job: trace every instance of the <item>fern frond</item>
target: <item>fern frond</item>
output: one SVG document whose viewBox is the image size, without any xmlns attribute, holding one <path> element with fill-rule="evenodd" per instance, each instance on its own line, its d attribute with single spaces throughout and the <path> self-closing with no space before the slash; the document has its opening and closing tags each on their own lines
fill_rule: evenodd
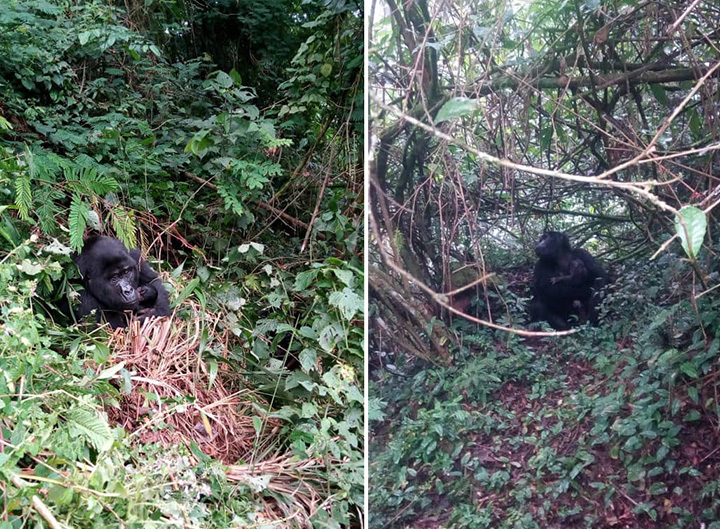
<svg viewBox="0 0 720 529">
<path fill-rule="evenodd" d="M 82 199 L 79 194 L 74 194 L 70 207 L 69 219 L 70 239 L 71 247 L 78 252 L 82 246 L 84 233 L 87 225 L 87 219 L 89 208 L 87 204 Z"/>
<path fill-rule="evenodd" d="M 36 209 L 36 213 L 42 232 L 47 235 L 55 235 L 58 230 L 58 225 L 55 218 L 59 213 L 58 208 L 52 200 L 48 198 L 48 200 L 38 200 L 39 205 Z"/>
<path fill-rule="evenodd" d="M 136 228 L 134 213 L 132 210 L 128 210 L 123 207 L 118 205 L 111 210 L 111 222 L 116 236 L 125 244 L 127 248 L 137 248 Z"/>
<path fill-rule="evenodd" d="M 17 207 L 21 218 L 26 221 L 30 219 L 29 211 L 32 207 L 31 176 L 28 174 L 17 177 L 15 181 L 15 204 Z"/>
<path fill-rule="evenodd" d="M 68 428 L 71 434 L 77 435 L 83 438 L 91 444 L 96 450 L 101 451 L 109 449 L 113 441 L 113 435 L 107 423 L 103 418 L 93 411 L 79 408 L 75 408 L 67 411 L 65 414 Z"/>
<path fill-rule="evenodd" d="M 57 181 L 56 176 L 61 170 L 63 158 L 53 153 L 43 153 L 34 155 L 34 176 L 39 180 L 53 183 Z"/>
<path fill-rule="evenodd" d="M 245 209 L 243 204 L 236 198 L 237 190 L 232 188 L 228 188 L 221 184 L 219 184 L 217 190 L 219 194 L 223 199 L 225 203 L 225 208 L 233 211 L 236 215 L 240 216 L 243 215 Z"/>
<path fill-rule="evenodd" d="M 69 164 L 63 167 L 63 170 L 65 178 L 77 192 L 87 194 L 104 195 L 120 188 L 116 180 L 112 177 L 102 173 L 97 166 Z"/>
</svg>

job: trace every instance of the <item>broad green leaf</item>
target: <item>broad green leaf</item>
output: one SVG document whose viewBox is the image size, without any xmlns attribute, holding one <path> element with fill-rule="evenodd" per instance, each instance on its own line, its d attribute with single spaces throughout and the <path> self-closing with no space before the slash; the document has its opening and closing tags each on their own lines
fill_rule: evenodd
<svg viewBox="0 0 720 529">
<path fill-rule="evenodd" d="M 459 97 L 450 100 L 445 103 L 438 113 L 435 122 L 437 124 L 450 119 L 466 116 L 474 112 L 477 107 L 477 100 L 463 97 Z"/>
<path fill-rule="evenodd" d="M 650 83 L 649 87 L 653 95 L 658 102 L 663 105 L 667 105 L 668 101 L 665 89 L 661 86 L 657 84 Z"/>
<path fill-rule="evenodd" d="M 675 226 L 676 232 L 680 238 L 683 248 L 688 256 L 693 259 L 697 256 L 705 236 L 707 225 L 707 218 L 705 213 L 700 209 L 694 206 L 686 206 L 679 211 L 679 215 L 675 220 Z"/>
<path fill-rule="evenodd" d="M 305 348 L 299 355 L 299 359 L 302 369 L 306 372 L 308 372 L 315 368 L 315 365 L 317 357 L 317 353 L 315 349 L 311 348 Z"/>
<path fill-rule="evenodd" d="M 363 299 L 350 289 L 346 287 L 341 293 L 337 291 L 330 294 L 328 300 L 331 305 L 338 308 L 345 319 L 349 321 L 354 317 L 356 313 L 363 311 L 364 306 Z"/>
<path fill-rule="evenodd" d="M 345 270 L 334 268 L 332 270 L 337 277 L 348 287 L 352 286 L 354 276 L 353 272 L 349 270 Z"/>
<path fill-rule="evenodd" d="M 256 436 L 259 436 L 262 431 L 262 426 L 263 422 L 261 418 L 260 417 L 254 416 L 252 419 L 254 429 L 255 429 Z"/>
<path fill-rule="evenodd" d="M 693 108 L 689 110 L 689 125 L 694 139 L 698 139 L 702 137 L 703 133 L 703 122 L 697 110 Z"/>
<path fill-rule="evenodd" d="M 89 40 L 93 35 L 93 31 L 88 31 L 78 34 L 78 39 L 81 46 L 84 46 Z"/>
<path fill-rule="evenodd" d="M 295 282 L 293 289 L 298 292 L 302 291 L 308 288 L 310 284 L 314 281 L 317 276 L 318 271 L 313 269 L 298 273 L 296 277 Z"/>
<path fill-rule="evenodd" d="M 681 371 L 687 376 L 691 378 L 698 378 L 699 374 L 696 368 L 692 363 L 686 362 L 687 363 L 683 363 L 680 367 Z"/>
<path fill-rule="evenodd" d="M 25 274 L 34 276 L 42 272 L 43 268 L 39 263 L 33 262 L 25 258 L 17 267 Z"/>
<path fill-rule="evenodd" d="M 232 87 L 234 82 L 233 78 L 225 72 L 219 71 L 216 76 L 216 80 L 222 87 L 227 89 Z"/>
<path fill-rule="evenodd" d="M 121 361 L 121 362 L 110 367 L 104 370 L 98 375 L 97 379 L 107 379 L 111 378 L 116 374 L 123 369 L 126 363 L 125 361 Z"/>
<path fill-rule="evenodd" d="M 233 79 L 234 83 L 238 86 L 242 86 L 242 78 L 240 74 L 233 67 L 229 73 L 230 77 Z"/>
</svg>

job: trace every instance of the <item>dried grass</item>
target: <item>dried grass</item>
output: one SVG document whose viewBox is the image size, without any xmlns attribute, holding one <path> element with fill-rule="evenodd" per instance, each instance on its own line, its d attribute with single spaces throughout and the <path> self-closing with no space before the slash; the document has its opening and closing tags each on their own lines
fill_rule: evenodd
<svg viewBox="0 0 720 529">
<path fill-rule="evenodd" d="M 195 440 L 205 453 L 225 463 L 233 463 L 246 458 L 252 450 L 256 435 L 252 420 L 258 413 L 253 403 L 265 404 L 256 394 L 239 386 L 239 375 L 220 362 L 216 378 L 212 377 L 199 351 L 203 327 L 201 318 L 196 316 L 186 321 L 176 318 L 164 318 L 131 322 L 127 329 L 119 329 L 110 335 L 109 344 L 115 363 L 124 362 L 124 367 L 132 373 L 132 391 L 122 396 L 120 409 L 108 407 L 107 412 L 111 420 L 121 425 L 142 443 L 185 444 Z M 227 336 L 216 332 L 217 322 L 205 323 L 213 339 L 227 344 Z M 263 430 L 269 434 L 274 430 L 272 421 Z"/>
<path fill-rule="evenodd" d="M 256 404 L 266 410 L 267 404 L 253 391 L 242 385 L 239 374 L 222 362 L 214 380 L 199 352 L 203 328 L 209 329 L 212 342 L 228 345 L 230 338 L 227 334 L 217 332 L 217 320 L 209 323 L 198 307 L 194 307 L 194 315 L 187 320 L 164 318 L 131 323 L 127 329 L 119 329 L 110 335 L 109 343 L 115 363 L 124 362 L 124 367 L 132 373 L 132 390 L 121 398 L 120 409 L 107 406 L 109 419 L 129 431 L 137 443 L 186 444 L 195 441 L 205 453 L 229 465 L 226 472 L 228 481 L 245 486 L 253 492 L 262 509 L 257 515 L 260 525 L 267 523 L 278 528 L 312 527 L 311 517 L 320 509 L 329 509 L 338 499 L 329 483 L 330 468 L 342 464 L 331 457 L 325 460 L 314 458 L 303 460 L 289 454 L 274 455 L 262 462 L 256 446 L 273 446 L 280 424 L 275 420 L 267 420 L 262 439 L 257 439 L 251 417 L 261 415 Z M 253 462 L 245 465 L 231 465 L 242 460 Z"/>
<path fill-rule="evenodd" d="M 263 504 L 265 521 L 281 527 L 303 527 L 312 528 L 311 517 L 319 509 L 328 507 L 339 498 L 333 498 L 328 481 L 328 462 L 315 458 L 300 460 L 296 458 L 278 457 L 271 460 L 249 465 L 235 465 L 228 468 L 227 475 L 229 481 L 245 484 L 253 489 L 271 493 L 261 499 Z M 338 464 L 333 459 L 333 465 Z"/>
</svg>

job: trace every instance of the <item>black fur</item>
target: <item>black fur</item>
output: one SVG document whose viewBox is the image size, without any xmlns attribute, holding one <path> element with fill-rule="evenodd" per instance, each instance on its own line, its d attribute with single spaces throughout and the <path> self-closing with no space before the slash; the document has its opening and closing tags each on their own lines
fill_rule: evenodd
<svg viewBox="0 0 720 529">
<path fill-rule="evenodd" d="M 593 324 L 597 324 L 599 315 L 599 306 L 602 299 L 602 289 L 608 282 L 608 274 L 590 253 L 581 248 L 571 248 L 570 241 L 566 234 L 558 232 L 547 232 L 542 236 L 535 249 L 539 258 L 534 271 L 534 296 L 530 304 L 530 311 L 533 321 L 544 320 L 557 330 L 567 330 L 573 321 L 584 323 L 587 319 Z"/>
<path fill-rule="evenodd" d="M 77 312 L 77 318 L 83 318 L 95 310 L 97 321 L 106 320 L 113 328 L 126 327 L 129 314 L 136 314 L 140 317 L 161 316 L 170 315 L 169 297 L 157 273 L 141 258 L 139 249 L 128 251 L 121 241 L 112 237 L 95 236 L 86 239 L 82 252 L 74 258 L 79 269 L 84 290 L 80 293 L 80 306 Z"/>
</svg>

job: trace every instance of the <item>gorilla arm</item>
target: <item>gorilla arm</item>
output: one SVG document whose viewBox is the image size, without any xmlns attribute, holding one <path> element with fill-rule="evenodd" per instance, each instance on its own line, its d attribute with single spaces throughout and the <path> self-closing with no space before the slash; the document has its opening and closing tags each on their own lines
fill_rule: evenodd
<svg viewBox="0 0 720 529">
<path fill-rule="evenodd" d="M 132 249 L 129 254 L 138 262 L 139 276 L 139 291 L 144 288 L 148 289 L 140 294 L 141 300 L 138 307 L 137 315 L 142 318 L 156 316 L 168 316 L 171 314 L 169 296 L 161 280 L 158 275 L 141 256 L 139 249 Z"/>
</svg>

